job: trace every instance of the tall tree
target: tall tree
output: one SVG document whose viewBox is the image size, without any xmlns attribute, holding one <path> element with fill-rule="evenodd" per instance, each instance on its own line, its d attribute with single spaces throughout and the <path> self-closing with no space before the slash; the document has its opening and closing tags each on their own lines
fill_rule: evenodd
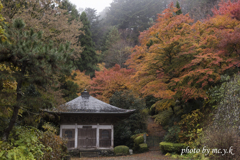
<svg viewBox="0 0 240 160">
<path fill-rule="evenodd" d="M 120 65 L 122 68 L 126 68 L 125 62 L 129 57 L 131 53 L 131 51 L 130 51 L 132 47 L 130 43 L 125 40 L 119 40 L 113 44 L 106 52 L 104 60 L 106 69 L 107 68 L 110 68 L 114 66 L 116 64 Z"/>
<path fill-rule="evenodd" d="M 75 5 L 70 2 L 68 1 L 70 0 L 62 0 L 61 3 L 60 8 L 68 11 L 68 12 L 71 16 L 72 17 L 68 20 L 70 21 L 74 19 L 77 20 L 79 20 L 80 15 L 77 9 L 76 10 L 76 5 Z"/>
<path fill-rule="evenodd" d="M 98 70 L 97 64 L 98 62 L 98 57 L 96 53 L 94 48 L 94 44 L 91 37 L 90 24 L 87 18 L 87 16 L 85 12 L 82 12 L 80 19 L 83 24 L 83 27 L 79 29 L 85 33 L 80 35 L 79 34 L 78 41 L 80 46 L 84 48 L 83 49 L 82 52 L 75 62 L 79 70 L 83 72 L 84 70 L 86 74 L 91 76 L 92 78 L 94 75 L 96 70 Z"/>
<path fill-rule="evenodd" d="M 178 7 L 178 12 L 177 10 L 176 15 L 178 15 L 182 14 L 182 13 L 179 2 L 177 0 L 176 7 L 177 9 Z"/>
<path fill-rule="evenodd" d="M 90 23 L 90 30 L 92 34 L 92 39 L 95 45 L 95 49 L 97 50 L 101 49 L 101 42 L 104 35 L 103 27 L 102 26 L 101 22 L 99 18 L 101 16 L 97 15 L 97 11 L 95 9 L 89 8 L 87 8 L 83 11 L 85 12 Z"/>
<path fill-rule="evenodd" d="M 129 34 L 129 36 L 133 41 L 134 39 L 134 44 L 137 44 L 138 42 L 139 31 L 141 31 L 145 30 L 152 25 L 152 20 L 154 20 L 158 17 L 155 16 L 166 8 L 167 1 L 157 0 L 123 0 L 125 1 L 119 0 L 114 0 L 111 4 L 111 5 L 107 13 L 106 22 L 113 26 L 117 26 L 118 28 L 119 29 L 128 30 Z"/>
<path fill-rule="evenodd" d="M 65 9 L 61 9 L 62 4 L 57 1 L 59 0 L 49 0 L 29 1 L 26 4 L 26 0 L 22 0 L 10 1 L 4 0 L 3 5 L 4 7 L 2 13 L 5 18 L 7 22 L 11 23 L 12 19 L 20 18 L 23 19 L 26 24 L 25 30 L 33 28 L 37 31 L 43 31 L 43 39 L 47 44 L 49 41 L 53 41 L 55 46 L 57 46 L 62 43 L 66 43 L 67 41 L 71 42 L 71 46 L 76 51 L 81 52 L 81 46 L 77 44 L 78 38 L 76 37 L 82 33 L 79 29 L 82 25 L 80 21 L 76 21 L 76 19 L 72 19 L 72 17 L 69 13 L 69 11 Z"/>
<path fill-rule="evenodd" d="M 135 85 L 138 91 L 146 95 L 153 95 L 157 98 L 163 98 L 155 104 L 158 109 L 165 109 L 175 104 L 176 100 L 189 101 L 196 99 L 207 99 L 208 97 L 206 91 L 211 87 L 219 83 L 221 75 L 226 73 L 231 74 L 235 72 L 239 67 L 240 62 L 239 57 L 240 51 L 238 43 L 239 43 L 240 39 L 238 27 L 240 23 L 239 12 L 240 1 L 234 2 L 229 1 L 220 3 L 219 8 L 213 10 L 214 16 L 203 22 L 203 23 L 199 21 L 193 24 L 193 19 L 191 19 L 189 15 L 174 15 L 178 9 L 172 6 L 173 4 L 161 14 L 160 13 L 156 24 L 147 30 L 141 33 L 139 38 L 142 46 L 136 46 L 133 50 L 131 58 L 128 62 L 129 65 L 136 70 L 136 74 L 133 76 Z"/>
<path fill-rule="evenodd" d="M 38 86 L 39 90 L 44 90 L 46 91 L 49 86 L 47 86 L 56 80 L 59 73 L 68 73 L 72 67 L 70 57 L 72 53 L 69 46 L 70 44 L 65 45 L 61 45 L 58 49 L 53 47 L 53 43 L 45 45 L 41 39 L 42 37 L 42 32 L 36 32 L 32 29 L 29 31 L 24 31 L 25 23 L 20 19 L 15 19 L 10 27 L 8 27 L 6 31 L 10 38 L 10 43 L 1 43 L 0 48 L 0 63 L 5 63 L 5 65 L 14 71 L 11 75 L 17 83 L 17 87 L 15 91 L 16 97 L 16 103 L 12 105 L 13 111 L 10 121 L 5 129 L 3 139 L 7 139 L 17 119 L 20 108 L 24 107 L 24 102 L 25 96 L 23 93 L 23 88 L 27 85 L 33 85 Z M 1 74 L 5 74 L 2 71 Z"/>
</svg>

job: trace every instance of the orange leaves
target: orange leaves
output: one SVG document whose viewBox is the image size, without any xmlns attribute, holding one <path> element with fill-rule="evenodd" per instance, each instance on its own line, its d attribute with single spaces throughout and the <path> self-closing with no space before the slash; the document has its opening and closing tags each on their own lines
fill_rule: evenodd
<svg viewBox="0 0 240 160">
<path fill-rule="evenodd" d="M 187 101 L 190 99 L 207 98 L 206 90 L 220 80 L 220 76 L 235 67 L 240 65 L 240 22 L 238 18 L 238 10 L 240 10 L 240 0 L 233 2 L 221 2 L 218 9 L 214 9 L 215 16 L 209 18 L 203 22 L 197 21 L 195 24 L 188 14 L 175 15 L 176 9 L 172 4 L 158 16 L 156 23 L 149 29 L 141 33 L 139 37 L 140 45 L 133 47 L 131 57 L 126 63 L 132 70 L 131 74 L 121 73 L 119 68 L 115 65 L 115 69 L 107 70 L 97 73 L 97 77 L 92 84 L 101 84 L 93 86 L 95 94 L 101 96 L 106 101 L 117 89 L 121 90 L 125 88 L 129 88 L 139 93 L 143 96 L 151 95 L 161 99 L 156 106 L 159 109 L 165 109 L 171 105 L 170 101 L 174 101 L 180 99 Z M 109 88 L 105 87 L 107 83 Z M 112 82 L 108 81 L 110 78 Z"/>
<path fill-rule="evenodd" d="M 91 84 L 91 91 L 90 93 L 94 95 L 97 98 L 106 102 L 108 102 L 110 97 L 117 91 L 121 91 L 127 89 L 129 89 L 131 85 L 130 75 L 134 74 L 133 73 L 133 70 L 129 69 L 121 68 L 117 63 L 113 68 L 109 69 L 110 70 L 105 69 L 102 71 L 96 71 L 95 76 L 96 77 L 92 79 Z"/>
<path fill-rule="evenodd" d="M 166 83 L 162 82 L 162 79 L 153 79 L 152 81 L 148 81 L 145 85 L 140 91 L 146 96 L 148 95 L 152 95 L 157 98 L 171 99 L 172 97 L 172 96 L 176 93 L 168 89 L 168 85 Z"/>
<path fill-rule="evenodd" d="M 178 97 L 186 101 L 195 98 L 207 98 L 206 91 L 210 86 L 216 84 L 220 79 L 220 75 L 224 73 L 227 69 L 230 69 L 240 64 L 238 56 L 240 55 L 240 21 L 229 14 L 238 14 L 231 2 L 226 3 L 222 2 L 218 11 L 215 8 L 215 16 L 203 22 L 199 21 L 193 24 L 193 20 L 188 15 L 174 15 L 175 9 L 172 4 L 161 14 L 159 14 L 156 23 L 146 31 L 142 32 L 139 37 L 141 45 L 134 48 L 130 59 L 126 63 L 137 72 L 132 76 L 134 89 L 144 95 L 153 95 L 156 97 L 166 99 L 174 99 Z M 240 0 L 234 4 L 240 4 Z M 230 6 L 225 6 L 223 5 L 230 4 Z"/>
<path fill-rule="evenodd" d="M 232 17 L 230 18 L 236 18 L 234 19 L 240 20 L 240 1 L 238 0 L 234 2 L 231 2 L 231 0 L 229 0 L 226 2 L 223 1 L 219 3 L 219 7 L 217 10 L 216 6 L 212 11 L 214 14 L 215 15 L 228 15 Z"/>
<path fill-rule="evenodd" d="M 134 83 L 133 88 L 136 91 L 140 92 L 143 96 L 152 95 L 155 97 L 160 98 L 172 100 L 176 92 L 174 89 L 171 89 L 172 85 L 172 79 L 179 74 L 180 69 L 189 61 L 184 54 L 179 55 L 184 52 L 187 53 L 190 45 L 188 45 L 192 43 L 192 38 L 188 34 L 192 34 L 191 25 L 190 24 L 194 21 L 187 15 L 175 15 L 177 8 L 173 7 L 172 3 L 163 13 L 158 15 L 158 18 L 156 24 L 152 26 L 149 30 L 142 32 L 139 37 L 141 45 L 134 48 L 131 57 L 127 62 L 128 65 L 136 71 L 132 78 Z"/>
</svg>

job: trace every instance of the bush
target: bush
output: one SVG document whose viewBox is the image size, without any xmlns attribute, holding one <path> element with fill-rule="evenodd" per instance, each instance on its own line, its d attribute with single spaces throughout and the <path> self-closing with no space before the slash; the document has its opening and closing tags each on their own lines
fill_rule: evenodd
<svg viewBox="0 0 240 160">
<path fill-rule="evenodd" d="M 144 151 L 148 151 L 148 147 L 146 143 L 144 143 L 144 136 L 143 138 L 144 133 L 140 134 L 138 134 L 131 137 L 132 138 L 134 138 L 134 149 L 133 147 L 134 152 L 141 153 L 146 152 Z"/>
<path fill-rule="evenodd" d="M 64 141 L 60 136 L 56 135 L 57 129 L 50 124 L 49 123 L 45 123 L 43 126 L 43 127 L 46 131 L 47 132 L 43 132 L 41 137 L 39 137 L 39 139 L 42 143 L 45 146 L 49 146 L 47 147 L 51 148 L 51 152 L 50 150 L 46 150 L 44 153 L 43 159 L 62 159 L 65 155 L 66 157 L 67 151 L 67 146 L 66 148 L 67 141 Z"/>
<path fill-rule="evenodd" d="M 42 158 L 44 153 L 44 150 L 50 149 L 51 148 L 46 148 L 38 139 L 39 136 L 41 136 L 41 132 L 35 128 L 33 127 L 15 127 L 9 136 L 9 140 L 8 142 L 4 142 L 0 141 L 0 154 L 1 160 L 22 159 L 31 159 Z"/>
<path fill-rule="evenodd" d="M 240 117 L 239 118 L 240 110 L 240 106 L 239 108 L 240 103 L 239 99 L 240 95 L 240 73 L 232 77 L 225 75 L 221 75 L 221 85 L 216 86 L 209 90 L 210 98 L 209 98 L 211 106 L 215 111 L 213 118 L 213 122 L 209 127 L 204 130 L 202 139 L 202 146 L 206 146 L 211 149 L 221 149 L 221 150 L 225 149 L 229 150 L 231 146 L 235 151 L 232 152 L 236 155 L 226 154 L 222 156 L 222 154 L 213 154 L 209 157 L 212 159 L 222 159 L 226 160 L 231 159 L 240 159 L 239 151 L 236 151 L 239 145 L 236 140 L 239 135 Z"/>
<path fill-rule="evenodd" d="M 122 145 L 118 146 L 117 145 L 114 149 L 115 156 L 116 155 L 128 155 L 129 153 L 129 147 Z"/>
<path fill-rule="evenodd" d="M 231 146 L 233 150 L 234 144 L 237 133 L 236 130 L 232 129 L 220 128 L 210 127 L 212 128 L 208 128 L 204 133 L 204 135 L 202 139 L 203 145 L 204 146 L 206 146 L 211 149 L 221 149 L 222 152 L 224 148 L 225 149 L 229 150 Z M 213 159 L 220 159 L 225 160 L 232 159 L 234 158 L 232 154 L 228 153 L 230 154 L 221 155 L 223 154 L 214 154 L 210 157 Z M 232 152 L 235 154 L 237 153 Z M 236 158 L 239 159 L 240 157 Z M 235 147 L 234 149 L 236 149 Z"/>
<path fill-rule="evenodd" d="M 156 115 L 152 116 L 155 120 L 156 123 L 161 125 L 164 126 L 168 125 L 169 121 L 169 120 L 173 114 L 173 112 L 171 108 L 168 108 L 170 109 L 161 112 Z"/>
<path fill-rule="evenodd" d="M 150 109 L 146 108 L 142 110 L 142 113 L 146 115 L 149 115 L 150 111 Z"/>
<path fill-rule="evenodd" d="M 138 145 L 144 142 L 144 137 L 143 136 L 139 136 L 134 139 L 134 144 L 137 145 Z"/>
<path fill-rule="evenodd" d="M 174 143 L 166 142 L 162 142 L 159 144 L 160 150 L 161 150 L 163 154 L 170 153 L 175 153 L 180 154 L 182 149 L 186 148 L 187 147 L 186 144 L 180 143 Z"/>
<path fill-rule="evenodd" d="M 168 129 L 168 133 L 164 136 L 164 141 L 168 142 L 177 143 L 179 139 L 180 127 L 176 125 L 174 126 L 173 126 Z"/>
<path fill-rule="evenodd" d="M 144 136 L 144 134 L 146 134 L 148 137 L 148 134 L 146 133 L 140 133 L 138 134 L 132 135 L 131 138 L 134 142 L 134 139 L 138 137 L 139 136 Z"/>
<path fill-rule="evenodd" d="M 148 149 L 148 145 L 145 143 L 143 143 L 139 145 L 140 149 L 139 148 L 139 152 L 144 153 L 142 152 L 146 152 L 150 149 Z"/>
<path fill-rule="evenodd" d="M 0 141 L 0 160 L 23 159 L 27 159 L 25 160 L 32 159 L 62 159 L 67 152 L 66 143 L 60 137 L 55 134 L 56 130 L 48 124 L 43 127 L 48 131 L 44 132 L 43 132 L 33 127 L 25 127 L 19 126 L 14 128 L 9 137 L 9 141 L 5 142 Z"/>
</svg>

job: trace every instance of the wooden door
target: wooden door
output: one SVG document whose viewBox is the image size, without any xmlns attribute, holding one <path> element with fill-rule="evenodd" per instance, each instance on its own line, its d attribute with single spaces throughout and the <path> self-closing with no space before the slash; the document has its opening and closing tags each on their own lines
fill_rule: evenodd
<svg viewBox="0 0 240 160">
<path fill-rule="evenodd" d="M 75 129 L 62 129 L 62 137 L 68 140 L 67 147 L 68 148 L 75 148 Z"/>
<path fill-rule="evenodd" d="M 99 144 L 100 147 L 109 148 L 111 147 L 111 129 L 100 129 L 99 132 L 100 133 L 99 136 L 100 141 Z"/>
<path fill-rule="evenodd" d="M 78 131 L 78 148 L 95 148 L 96 146 L 96 128 L 84 127 L 83 128 L 79 128 Z"/>
</svg>

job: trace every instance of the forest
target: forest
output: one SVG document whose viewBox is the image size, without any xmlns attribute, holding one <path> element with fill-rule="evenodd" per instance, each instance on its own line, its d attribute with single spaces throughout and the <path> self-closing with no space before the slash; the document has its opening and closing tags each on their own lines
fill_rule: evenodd
<svg viewBox="0 0 240 160">
<path fill-rule="evenodd" d="M 93 97 L 120 108 L 129 109 L 136 109 L 135 114 L 129 118 L 118 123 L 114 129 L 114 146 L 123 145 L 134 147 L 131 137 L 147 132 L 147 119 L 150 117 L 154 119 L 154 123 L 161 125 L 166 132 L 160 146 L 162 152 L 172 158 L 199 159 L 238 159 L 240 155 L 236 153 L 236 140 L 239 136 L 240 94 L 240 0 L 113 0 L 111 5 L 98 14 L 96 10 L 92 8 L 79 9 L 68 0 L 1 0 L 0 5 L 0 160 L 31 159 L 63 159 L 68 153 L 66 145 L 67 141 L 59 136 L 59 117 L 42 111 L 46 109 L 52 109 L 79 96 L 85 88 Z M 236 154 L 216 154 L 188 153 L 180 156 L 179 147 L 191 148 L 228 149 L 233 147 Z M 171 148 L 166 147 L 170 144 Z"/>
</svg>

